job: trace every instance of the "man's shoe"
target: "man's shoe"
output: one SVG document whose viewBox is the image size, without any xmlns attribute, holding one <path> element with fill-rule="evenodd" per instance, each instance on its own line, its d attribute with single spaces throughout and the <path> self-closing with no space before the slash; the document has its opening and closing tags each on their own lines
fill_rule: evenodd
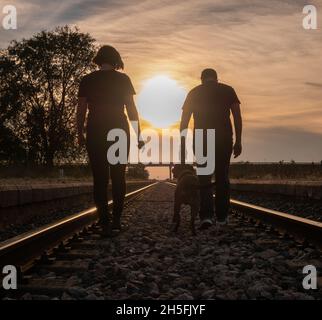
<svg viewBox="0 0 322 320">
<path fill-rule="evenodd" d="M 228 225 L 228 219 L 226 218 L 225 220 L 221 220 L 219 221 L 218 219 L 217 224 L 220 226 Z"/>
<path fill-rule="evenodd" d="M 226 230 L 226 229 L 228 225 L 228 217 L 223 220 L 217 220 L 216 222 L 216 226 L 217 230 Z"/>
<path fill-rule="evenodd" d="M 203 219 L 201 220 L 199 229 L 201 230 L 205 230 L 209 228 L 213 225 L 213 223 L 211 219 L 207 218 L 208 219 Z"/>
</svg>

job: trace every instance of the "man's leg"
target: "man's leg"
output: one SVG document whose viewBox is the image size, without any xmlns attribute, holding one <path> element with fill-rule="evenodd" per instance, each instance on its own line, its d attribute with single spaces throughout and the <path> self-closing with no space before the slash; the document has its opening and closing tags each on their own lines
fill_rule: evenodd
<svg viewBox="0 0 322 320">
<path fill-rule="evenodd" d="M 213 189 L 210 185 L 212 176 L 210 175 L 202 175 L 198 176 L 200 188 L 200 211 L 199 215 L 201 220 L 204 219 L 212 219 L 214 215 L 213 204 Z M 203 186 L 210 186 L 208 187 L 201 187 Z"/>
<path fill-rule="evenodd" d="M 122 164 L 118 164 L 116 165 L 110 165 L 110 172 L 112 183 L 113 206 L 113 228 L 118 229 L 122 228 L 121 227 L 121 217 L 124 205 L 124 202 L 126 190 L 125 173 L 126 165 Z"/>
<path fill-rule="evenodd" d="M 216 160 L 215 167 L 216 189 L 216 196 L 215 201 L 217 222 L 226 222 L 230 206 L 230 192 L 229 171 L 230 161 L 232 150 L 232 146 L 229 140 L 228 144 L 220 142 L 216 143 Z"/>
<path fill-rule="evenodd" d="M 209 175 L 198 175 L 199 182 L 200 188 L 200 207 L 199 211 L 200 221 L 200 229 L 205 229 L 209 227 L 213 224 L 212 221 L 214 214 L 213 191 L 213 189 L 211 185 L 211 181 L 213 174 Z M 203 156 L 206 156 L 207 144 L 207 132 L 205 129 L 203 132 Z M 198 159 L 199 154 L 196 154 L 195 135 L 194 136 L 193 145 L 194 153 L 196 157 L 197 163 L 203 159 Z M 205 166 L 202 164 L 197 165 L 200 167 Z"/>
<path fill-rule="evenodd" d="M 199 214 L 201 223 L 200 228 L 203 229 L 208 227 L 212 225 L 212 221 L 214 214 L 214 210 L 213 205 L 214 207 L 213 198 L 213 188 L 209 185 L 211 185 L 211 181 L 212 175 L 201 175 L 199 176 L 198 176 L 200 187 L 200 209 Z"/>
</svg>

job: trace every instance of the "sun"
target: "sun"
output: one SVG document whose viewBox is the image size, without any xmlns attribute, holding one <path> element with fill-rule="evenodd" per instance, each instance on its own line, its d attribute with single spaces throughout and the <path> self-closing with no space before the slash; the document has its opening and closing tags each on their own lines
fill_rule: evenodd
<svg viewBox="0 0 322 320">
<path fill-rule="evenodd" d="M 174 124 L 180 120 L 182 106 L 186 96 L 186 90 L 177 83 L 176 81 L 165 75 L 159 75 L 145 81 L 142 89 L 138 96 L 137 101 L 138 109 L 141 117 L 149 122 L 157 128 L 167 128 Z"/>
</svg>

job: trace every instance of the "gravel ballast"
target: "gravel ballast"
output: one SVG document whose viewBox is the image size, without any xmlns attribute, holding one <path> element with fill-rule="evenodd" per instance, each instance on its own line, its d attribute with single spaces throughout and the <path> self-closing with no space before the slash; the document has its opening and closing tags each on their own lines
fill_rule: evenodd
<svg viewBox="0 0 322 320">
<path fill-rule="evenodd" d="M 124 221 L 129 225 L 121 234 L 111 239 L 99 239 L 96 234 L 88 236 L 85 240 L 95 241 L 95 251 L 92 258 L 80 259 L 79 264 L 88 263 L 87 270 L 60 275 L 54 272 L 42 272 L 37 275 L 57 282 L 62 281 L 68 284 L 68 288 L 60 295 L 46 296 L 28 292 L 21 298 L 30 299 L 98 300 L 103 299 L 160 299 L 181 300 L 204 299 L 253 299 L 302 300 L 321 299 L 321 278 L 318 278 L 318 290 L 304 290 L 302 283 L 304 278 L 303 267 L 310 264 L 316 266 L 318 273 L 322 270 L 321 251 L 313 247 L 303 247 L 289 239 L 280 239 L 277 234 L 268 232 L 244 220 L 238 220 L 236 216 L 231 216 L 229 226 L 221 229 L 213 227 L 206 231 L 199 231 L 194 238 L 189 227 L 190 214 L 187 208 L 182 209 L 182 223 L 177 235 L 170 232 L 173 209 L 174 187 L 164 184 L 160 184 L 145 192 L 138 200 L 132 202 L 124 211 Z"/>
</svg>

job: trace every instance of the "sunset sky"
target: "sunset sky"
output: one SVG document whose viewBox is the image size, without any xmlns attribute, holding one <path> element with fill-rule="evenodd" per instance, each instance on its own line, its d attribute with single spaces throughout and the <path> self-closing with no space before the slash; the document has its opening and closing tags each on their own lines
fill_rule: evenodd
<svg viewBox="0 0 322 320">
<path fill-rule="evenodd" d="M 96 0 L 92 1 L 78 0 L 55 1 L 42 0 L 0 1 L 0 7 L 10 3 L 17 7 L 18 15 L 18 29 L 9 31 L 0 30 L 0 47 L 5 48 L 11 40 L 30 36 L 34 33 L 44 29 L 50 30 L 59 25 L 76 25 L 84 32 L 88 32 L 101 44 L 111 44 L 119 50 L 125 61 L 125 71 L 132 79 L 136 90 L 139 95 L 147 81 L 156 76 L 165 75 L 177 82 L 178 87 L 187 91 L 198 84 L 201 70 L 207 67 L 216 68 L 220 80 L 234 87 L 241 101 L 244 120 L 243 154 L 238 160 L 263 161 L 293 160 L 298 161 L 322 161 L 322 32 L 320 26 L 322 22 L 322 0 L 313 0 L 309 2 L 300 0 L 165 0 Z M 306 30 L 302 27 L 303 7 L 308 4 L 314 4 L 318 11 L 318 30 Z M 175 106 L 174 114 L 179 114 L 180 106 Z"/>
</svg>

